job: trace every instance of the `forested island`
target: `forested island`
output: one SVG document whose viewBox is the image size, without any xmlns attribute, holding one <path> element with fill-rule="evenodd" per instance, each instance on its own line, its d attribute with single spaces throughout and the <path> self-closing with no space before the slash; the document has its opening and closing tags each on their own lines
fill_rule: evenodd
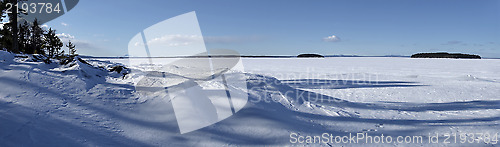
<svg viewBox="0 0 500 147">
<path fill-rule="evenodd" d="M 319 54 L 300 54 L 296 57 L 307 58 L 324 58 L 324 56 Z"/>
<path fill-rule="evenodd" d="M 482 58 L 478 55 L 466 54 L 457 53 L 453 53 L 439 52 L 437 53 L 420 53 L 414 54 L 410 57 L 413 58 L 447 58 L 464 59 L 480 59 Z"/>
</svg>

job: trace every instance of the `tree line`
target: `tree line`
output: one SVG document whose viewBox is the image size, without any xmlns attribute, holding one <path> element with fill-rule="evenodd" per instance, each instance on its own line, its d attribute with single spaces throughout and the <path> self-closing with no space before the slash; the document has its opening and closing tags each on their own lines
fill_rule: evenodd
<svg viewBox="0 0 500 147">
<path fill-rule="evenodd" d="M 6 5 L 7 3 L 16 4 L 18 0 L 2 0 L 0 3 L 0 8 L 2 15 L 1 19 L 3 23 L 3 27 L 0 28 L 0 48 L 4 48 L 8 51 L 16 53 L 37 54 L 41 54 L 46 56 L 50 58 L 57 58 L 71 56 L 76 56 L 76 49 L 74 44 L 70 41 L 67 44 L 68 52 L 66 55 L 62 48 L 64 45 L 60 38 L 56 34 L 56 30 L 51 28 L 47 30 L 40 25 L 38 20 L 36 18 L 32 23 L 24 19 L 21 23 L 17 19 L 29 14 L 12 11 L 12 13 L 6 13 L 7 8 Z M 14 10 L 18 9 L 17 6 L 14 6 Z"/>
</svg>

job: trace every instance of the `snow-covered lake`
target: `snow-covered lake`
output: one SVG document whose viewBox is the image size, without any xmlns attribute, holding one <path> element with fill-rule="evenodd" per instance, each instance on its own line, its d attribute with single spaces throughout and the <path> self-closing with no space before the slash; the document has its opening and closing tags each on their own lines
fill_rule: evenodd
<svg viewBox="0 0 500 147">
<path fill-rule="evenodd" d="M 364 146 L 368 136 L 376 138 L 383 135 L 385 143 L 371 143 L 372 146 L 445 146 L 447 141 L 456 146 L 499 146 L 494 141 L 494 135 L 500 133 L 500 99 L 499 95 L 500 83 L 500 60 L 492 59 L 471 60 L 461 59 L 419 59 L 388 57 L 338 57 L 319 59 L 278 58 L 242 58 L 247 78 L 248 102 L 238 113 L 213 125 L 188 133 L 180 134 L 171 103 L 161 95 L 144 97 L 133 88 L 134 74 L 124 76 L 95 67 L 101 66 L 107 68 L 116 65 L 129 63 L 127 59 L 87 59 L 91 66 L 75 61 L 75 66 L 63 66 L 38 62 L 24 61 L 2 51 L 0 58 L 0 146 L 136 146 L 256 146 L 269 145 L 273 146 L 294 145 L 337 146 L 341 145 Z M 349 137 L 350 134 L 355 136 L 361 134 L 367 136 L 357 142 L 328 140 L 325 135 Z M 417 143 L 397 142 L 399 136 L 417 138 Z M 308 144 L 308 137 L 320 136 L 320 139 Z M 438 133 L 438 143 L 433 145 L 434 137 Z M 457 134 L 456 140 L 452 140 L 453 134 Z M 467 139 L 462 144 L 461 136 Z M 392 141 L 387 144 L 389 135 Z M 418 136 L 423 139 L 418 142 Z"/>
</svg>

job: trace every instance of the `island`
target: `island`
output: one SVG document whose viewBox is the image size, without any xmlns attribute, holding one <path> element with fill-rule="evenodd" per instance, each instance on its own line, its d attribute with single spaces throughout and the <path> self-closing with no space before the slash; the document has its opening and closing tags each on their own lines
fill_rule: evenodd
<svg viewBox="0 0 500 147">
<path fill-rule="evenodd" d="M 436 53 L 420 53 L 414 54 L 410 57 L 413 58 L 447 58 L 464 59 L 480 59 L 482 58 L 478 55 L 467 54 L 455 53 L 440 52 Z"/>
<path fill-rule="evenodd" d="M 324 58 L 324 56 L 319 54 L 300 54 L 296 57 L 303 58 Z"/>
</svg>

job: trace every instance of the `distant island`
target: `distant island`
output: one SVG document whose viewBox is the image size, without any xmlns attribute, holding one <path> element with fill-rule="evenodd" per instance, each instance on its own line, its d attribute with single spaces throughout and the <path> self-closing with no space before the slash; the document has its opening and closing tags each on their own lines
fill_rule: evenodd
<svg viewBox="0 0 500 147">
<path fill-rule="evenodd" d="M 319 54 L 300 54 L 296 57 L 305 58 L 324 58 L 324 56 Z"/>
<path fill-rule="evenodd" d="M 480 59 L 482 58 L 478 55 L 465 54 L 457 53 L 453 53 L 439 52 L 437 53 L 420 53 L 414 54 L 410 57 L 413 58 L 448 58 L 465 59 Z"/>
</svg>

